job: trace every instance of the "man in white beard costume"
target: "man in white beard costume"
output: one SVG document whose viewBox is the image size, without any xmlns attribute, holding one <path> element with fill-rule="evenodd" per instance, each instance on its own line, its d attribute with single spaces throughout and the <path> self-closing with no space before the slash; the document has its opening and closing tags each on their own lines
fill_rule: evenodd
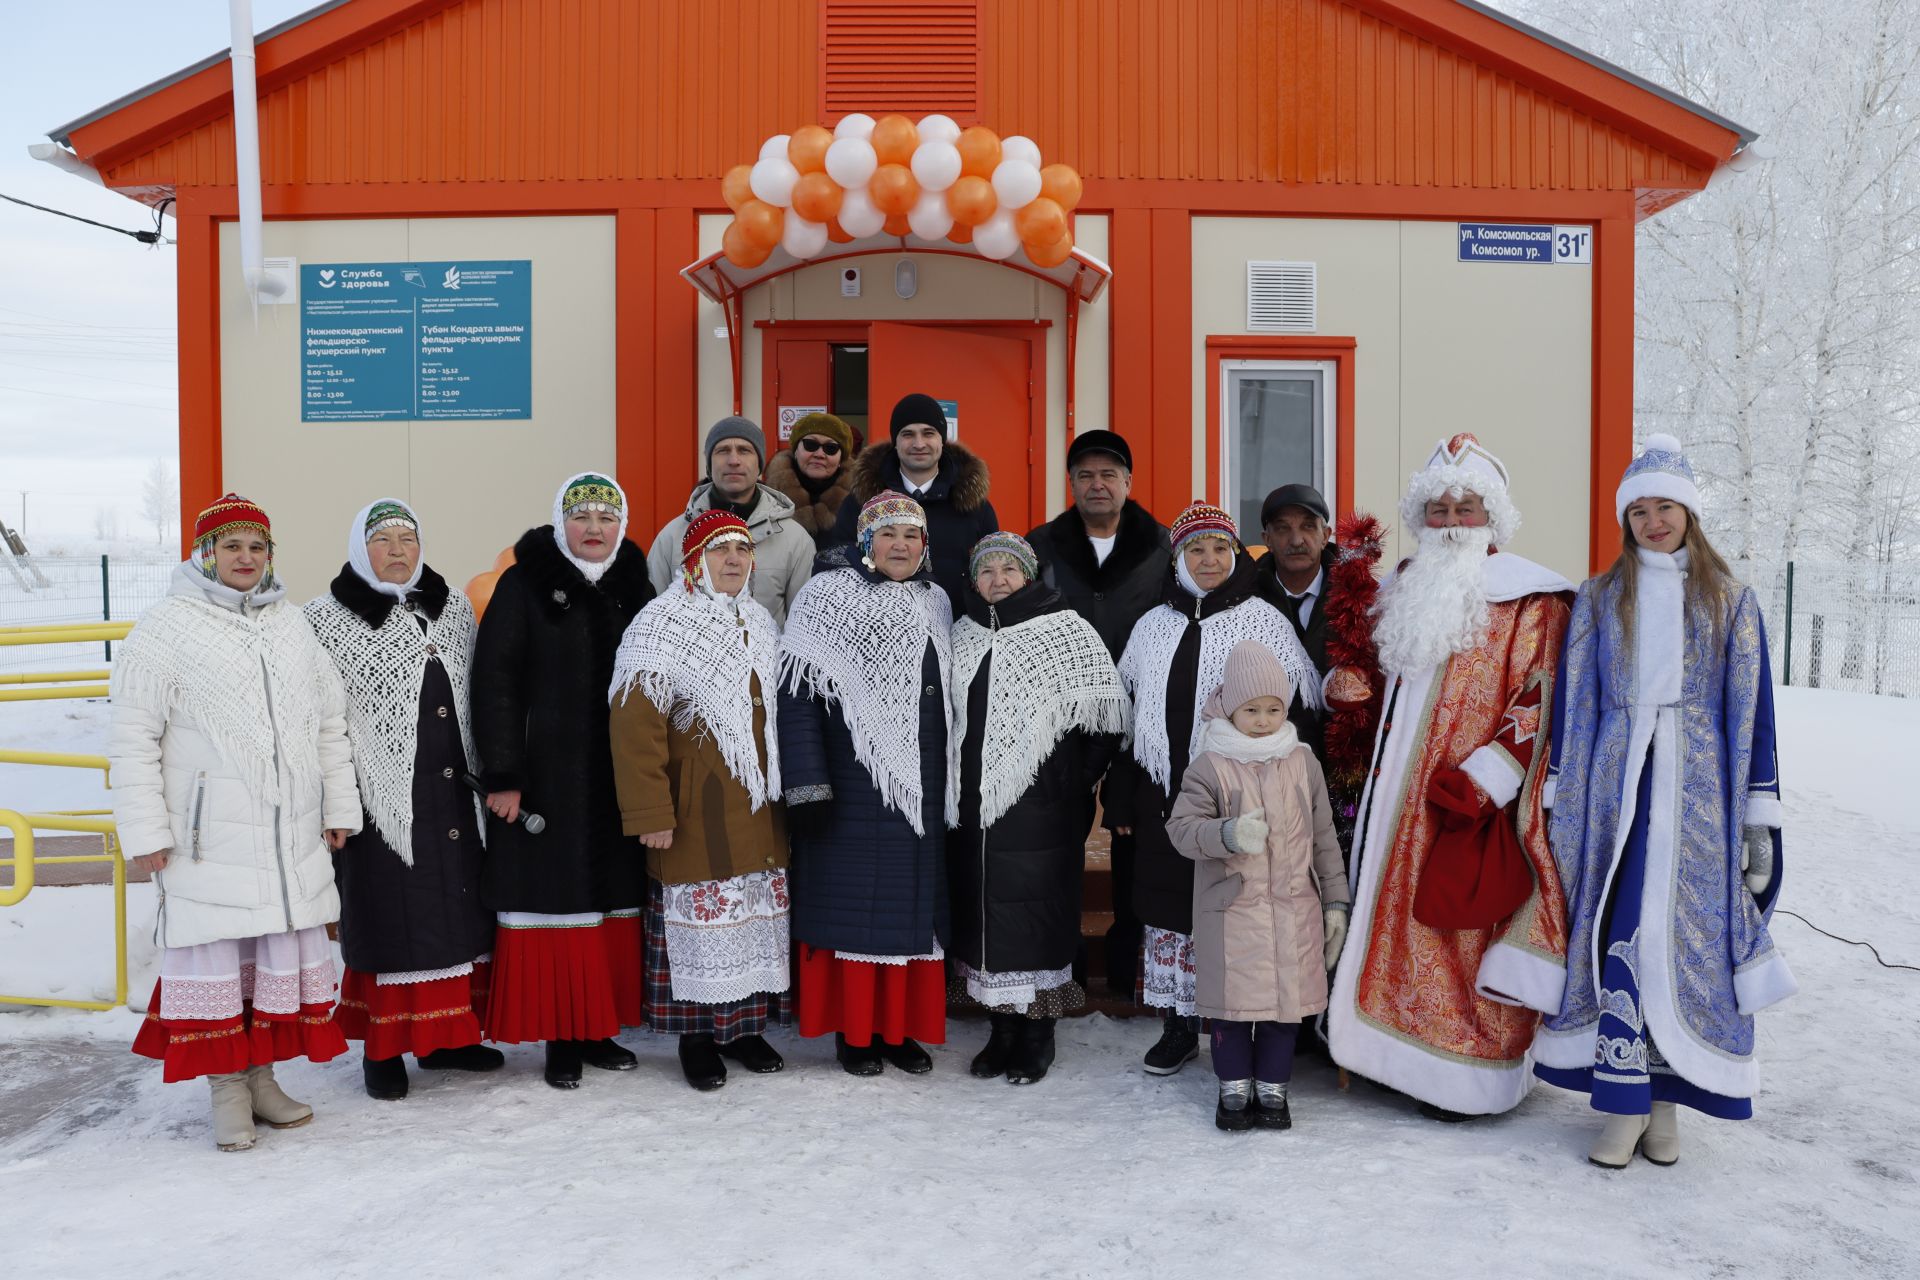
<svg viewBox="0 0 1920 1280">
<path fill-rule="evenodd" d="M 1415 1098 L 1429 1117 L 1452 1120 L 1509 1110 L 1531 1083 L 1527 1055 L 1540 1015 L 1560 1010 L 1566 942 L 1565 909 L 1541 803 L 1548 753 L 1542 737 L 1574 587 L 1562 576 L 1502 549 L 1520 525 L 1501 462 L 1464 432 L 1441 444 L 1410 483 L 1399 508 L 1404 528 L 1420 530 L 1418 546 L 1380 588 L 1374 633 L 1387 690 L 1353 842 L 1353 909 L 1326 1018 L 1331 1052 L 1339 1065 Z"/>
</svg>

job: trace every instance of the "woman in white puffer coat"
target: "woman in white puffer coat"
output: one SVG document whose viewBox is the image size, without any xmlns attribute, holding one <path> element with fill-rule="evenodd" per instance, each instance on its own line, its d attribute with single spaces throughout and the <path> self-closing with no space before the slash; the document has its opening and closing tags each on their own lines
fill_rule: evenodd
<svg viewBox="0 0 1920 1280">
<path fill-rule="evenodd" d="M 313 1109 L 288 1097 L 273 1079 L 273 1063 L 298 1057 L 327 1061 L 348 1047 L 331 1014 L 337 981 L 325 926 L 340 914 L 330 852 L 361 826 L 362 815 L 346 730 L 344 690 L 300 609 L 289 604 L 272 570 L 270 526 L 263 510 L 231 493 L 202 513 L 196 523 L 196 552 L 175 571 L 167 596 L 141 618 L 119 653 L 112 676 L 111 782 L 119 842 L 127 857 L 148 857 L 158 893 L 155 937 L 163 949 L 160 978 L 133 1051 L 162 1061 L 167 1082 L 206 1076 L 212 1086 L 215 1140 L 223 1151 L 251 1147 L 256 1117 L 281 1130 L 306 1124 Z"/>
</svg>

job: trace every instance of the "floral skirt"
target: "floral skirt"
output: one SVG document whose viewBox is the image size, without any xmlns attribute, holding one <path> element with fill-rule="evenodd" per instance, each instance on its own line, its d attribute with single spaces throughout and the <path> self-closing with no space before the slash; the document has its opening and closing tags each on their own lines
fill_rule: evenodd
<svg viewBox="0 0 1920 1280">
<path fill-rule="evenodd" d="M 764 1032 L 770 1024 L 787 1025 L 792 1019 L 784 871 L 689 885 L 651 887 L 645 933 L 645 1024 L 650 1030 L 670 1034 L 710 1034 L 721 1044 Z M 676 940 L 676 921 L 667 914 L 669 901 L 676 896 L 690 903 L 702 889 L 693 917 L 707 915 L 712 925 L 731 920 L 739 929 L 686 927 Z M 683 998 L 688 985 L 680 969 L 687 960 L 699 975 L 691 987 L 700 994 L 726 995 L 742 990 L 732 998 L 710 1000 Z M 762 881 L 756 886 L 739 886 L 740 881 Z M 768 942 L 777 942 L 777 952 L 767 952 Z M 741 892 L 723 893 L 728 886 L 737 886 Z M 777 875 L 777 885 L 766 879 Z"/>
<path fill-rule="evenodd" d="M 371 974 L 349 968 L 344 973 L 336 1020 L 347 1039 L 364 1041 L 365 1057 L 380 1061 L 409 1053 L 420 1057 L 442 1048 L 457 1048 L 478 1043 L 482 1038 L 491 974 L 490 956 L 439 974 Z"/>
<path fill-rule="evenodd" d="M 163 1062 L 163 1079 L 171 1083 L 201 1076 L 240 1073 L 252 1067 L 300 1058 L 323 1063 L 347 1051 L 346 1040 L 333 1018 L 335 975 L 331 946 L 322 926 L 252 938 L 232 939 L 163 950 L 160 976 L 131 1051 Z"/>
<path fill-rule="evenodd" d="M 945 965 L 942 959 L 915 958 L 851 959 L 801 943 L 796 978 L 799 1034 L 810 1037 L 839 1032 L 854 1047 L 865 1047 L 877 1039 L 895 1045 L 907 1038 L 934 1044 L 945 1043 Z"/>
<path fill-rule="evenodd" d="M 600 1040 L 615 1037 L 623 1026 L 640 1026 L 644 1021 L 643 938 L 638 907 L 629 910 L 558 915 L 517 912 L 501 912 L 493 955 L 492 979 L 485 1024 L 487 1039 L 505 1043 L 562 1040 Z"/>
<path fill-rule="evenodd" d="M 1191 936 L 1150 926 L 1145 926 L 1139 997 L 1144 1005 L 1165 1009 L 1180 1016 L 1194 1017 L 1197 1009 L 1197 977 Z"/>
</svg>

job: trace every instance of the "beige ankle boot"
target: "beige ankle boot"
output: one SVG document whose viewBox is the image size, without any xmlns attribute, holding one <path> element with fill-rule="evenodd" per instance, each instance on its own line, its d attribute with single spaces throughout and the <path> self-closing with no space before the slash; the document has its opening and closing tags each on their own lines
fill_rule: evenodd
<svg viewBox="0 0 1920 1280">
<path fill-rule="evenodd" d="M 1609 1117 L 1604 1128 L 1590 1150 L 1588 1158 L 1591 1163 L 1604 1168 L 1621 1169 L 1627 1166 L 1640 1146 L 1648 1126 L 1648 1117 L 1643 1115 L 1614 1115 Z"/>
<path fill-rule="evenodd" d="M 310 1123 L 314 1110 L 308 1105 L 290 1098 L 280 1087 L 275 1079 L 271 1065 L 251 1067 L 244 1076 L 251 1095 L 251 1109 L 254 1117 L 279 1130 L 295 1128 Z"/>
<path fill-rule="evenodd" d="M 1653 1164 L 1670 1167 L 1678 1161 L 1677 1111 L 1675 1102 L 1652 1102 L 1649 1125 L 1641 1145 L 1641 1154 Z"/>
<path fill-rule="evenodd" d="M 241 1151 L 249 1149 L 254 1145 L 253 1107 L 245 1075 L 237 1073 L 207 1076 L 211 1092 L 214 1136 L 217 1145 L 221 1151 Z"/>
</svg>

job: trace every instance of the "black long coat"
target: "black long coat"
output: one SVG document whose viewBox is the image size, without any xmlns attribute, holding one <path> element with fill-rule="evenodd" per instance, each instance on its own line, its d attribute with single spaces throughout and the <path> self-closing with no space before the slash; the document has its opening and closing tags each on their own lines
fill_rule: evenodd
<svg viewBox="0 0 1920 1280">
<path fill-rule="evenodd" d="M 643 552 L 624 538 L 599 584 L 592 584 L 561 552 L 548 525 L 525 533 L 515 547 L 516 563 L 501 574 L 480 626 L 471 678 L 473 735 L 488 790 L 521 790 L 523 808 L 544 816 L 547 826 L 538 836 L 489 815 L 484 896 L 491 910 L 563 914 L 631 908 L 643 903 L 645 862 L 638 843 L 622 834 L 611 759 L 608 700 L 615 651 L 624 630 L 652 595 Z"/>
<path fill-rule="evenodd" d="M 458 778 L 469 767 L 455 714 L 452 682 L 438 657 L 428 656 L 418 702 L 417 743 L 412 782 L 412 866 L 407 866 L 370 821 L 334 855 L 335 877 L 341 900 L 340 938 L 345 965 L 365 973 L 394 973 L 444 969 L 469 962 L 492 948 L 496 919 L 483 903 L 480 890 L 483 850 L 473 795 Z M 373 629 L 382 626 L 399 600 L 374 590 L 345 566 L 329 587 L 334 598 Z M 449 598 L 449 585 L 428 566 L 408 599 L 436 621 Z"/>
<path fill-rule="evenodd" d="M 1061 969 L 1075 962 L 1079 943 L 1086 833 L 1093 790 L 1118 748 L 1121 734 L 1069 730 L 1042 762 L 1031 786 L 985 831 L 980 824 L 984 737 L 991 690 L 993 654 L 987 653 L 969 683 L 965 734 L 961 743 L 959 824 L 949 836 L 948 862 L 953 910 L 953 955 L 974 968 L 994 972 Z M 1068 608 L 1057 592 L 1035 581 L 992 608 L 969 586 L 968 615 L 981 626 L 1012 626 Z"/>
<path fill-rule="evenodd" d="M 1058 591 L 1068 606 L 1092 624 L 1117 661 L 1138 619 L 1161 601 L 1171 559 L 1170 534 L 1141 505 L 1129 499 L 1122 509 L 1114 547 L 1105 562 L 1099 562 L 1078 509 L 1071 506 L 1026 536 L 1041 561 L 1043 582 Z"/>
<path fill-rule="evenodd" d="M 942 675 L 931 639 L 901 636 L 900 644 L 920 643 L 924 653 L 917 718 L 923 834 L 916 834 L 906 817 L 886 805 L 865 766 L 856 757 L 851 734 L 839 705 L 807 687 L 796 693 L 783 684 L 777 705 L 782 784 L 792 816 L 796 792 L 830 786 L 829 822 L 823 834 L 802 835 L 791 820 L 791 931 L 795 940 L 813 947 L 873 955 L 914 956 L 931 952 L 936 935 L 944 942 L 950 934 L 945 860 L 948 721 Z M 851 572 L 876 582 L 881 576 L 834 550 L 817 560 L 814 573 Z M 913 581 L 933 583 L 924 569 Z"/>
</svg>

